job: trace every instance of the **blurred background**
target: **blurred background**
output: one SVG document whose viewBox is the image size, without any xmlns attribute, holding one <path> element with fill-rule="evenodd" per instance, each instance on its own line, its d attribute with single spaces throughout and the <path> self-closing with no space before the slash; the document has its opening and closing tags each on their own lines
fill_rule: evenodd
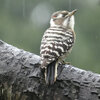
<svg viewBox="0 0 100 100">
<path fill-rule="evenodd" d="M 71 64 L 79 68 L 85 69 L 86 70 L 90 70 L 95 72 L 100 73 L 100 0 L 0 0 L 0 39 L 6 42 L 19 48 L 39 55 L 40 47 L 40 42 L 43 34 L 45 30 L 49 27 L 49 23 L 50 17 L 52 13 L 58 10 L 67 10 L 71 11 L 74 9 L 78 9 L 77 13 L 75 15 L 75 20 L 76 22 L 75 27 L 76 37 L 76 41 L 71 54 L 70 54 L 66 60 L 66 61 L 71 62 Z"/>
</svg>

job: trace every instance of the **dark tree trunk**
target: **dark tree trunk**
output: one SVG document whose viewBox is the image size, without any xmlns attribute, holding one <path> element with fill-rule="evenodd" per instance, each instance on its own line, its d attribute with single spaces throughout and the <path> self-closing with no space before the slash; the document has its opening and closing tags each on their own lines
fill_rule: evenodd
<svg viewBox="0 0 100 100">
<path fill-rule="evenodd" d="M 100 75 L 74 67 L 71 65 L 59 65 L 58 70 L 58 75 L 56 83 L 52 86 L 47 86 L 45 83 L 43 72 L 40 68 L 40 58 L 39 56 L 23 50 L 17 48 L 2 41 L 0 41 L 0 100 L 100 100 Z"/>
</svg>

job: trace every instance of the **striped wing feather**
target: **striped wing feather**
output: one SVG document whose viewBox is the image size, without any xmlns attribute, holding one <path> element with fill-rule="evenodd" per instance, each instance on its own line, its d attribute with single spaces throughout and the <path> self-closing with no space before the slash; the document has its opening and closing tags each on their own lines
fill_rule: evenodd
<svg viewBox="0 0 100 100">
<path fill-rule="evenodd" d="M 47 65 L 48 64 L 62 56 L 63 56 L 69 51 L 72 46 L 74 42 L 74 36 L 72 31 L 71 30 L 67 30 L 63 28 L 51 28 L 47 29 L 43 36 L 41 43 L 40 52 L 42 60 L 42 67 L 46 67 Z"/>
</svg>

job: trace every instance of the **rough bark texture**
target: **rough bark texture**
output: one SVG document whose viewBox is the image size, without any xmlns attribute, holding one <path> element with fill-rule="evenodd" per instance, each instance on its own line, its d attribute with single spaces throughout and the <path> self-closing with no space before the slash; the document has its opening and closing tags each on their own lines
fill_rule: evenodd
<svg viewBox="0 0 100 100">
<path fill-rule="evenodd" d="M 72 66 L 73 65 L 60 65 L 58 68 L 58 75 L 56 83 L 52 86 L 48 86 L 45 84 L 43 72 L 41 70 L 39 66 L 40 66 L 40 57 L 36 55 L 23 50 L 17 48 L 6 43 L 2 41 L 0 41 L 0 100 L 100 100 L 100 75 L 89 71 L 82 70 Z"/>
</svg>

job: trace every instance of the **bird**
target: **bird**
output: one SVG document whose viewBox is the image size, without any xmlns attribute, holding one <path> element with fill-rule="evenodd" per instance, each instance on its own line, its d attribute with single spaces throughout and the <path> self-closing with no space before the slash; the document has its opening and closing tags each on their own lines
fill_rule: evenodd
<svg viewBox="0 0 100 100">
<path fill-rule="evenodd" d="M 75 10 L 74 10 L 70 12 L 66 10 L 62 10 L 54 12 L 51 16 L 50 23 L 50 27 L 45 31 L 41 41 L 40 50 L 41 62 L 41 66 L 39 66 L 43 69 L 45 69 L 44 76 L 45 74 L 45 81 L 47 85 L 52 85 L 56 82 L 57 76 L 57 69 L 60 62 L 62 63 L 70 52 L 71 52 L 71 50 L 75 41 L 76 36 L 74 31 L 74 27 L 75 23 L 74 15 L 77 10 L 76 8 Z"/>
</svg>

